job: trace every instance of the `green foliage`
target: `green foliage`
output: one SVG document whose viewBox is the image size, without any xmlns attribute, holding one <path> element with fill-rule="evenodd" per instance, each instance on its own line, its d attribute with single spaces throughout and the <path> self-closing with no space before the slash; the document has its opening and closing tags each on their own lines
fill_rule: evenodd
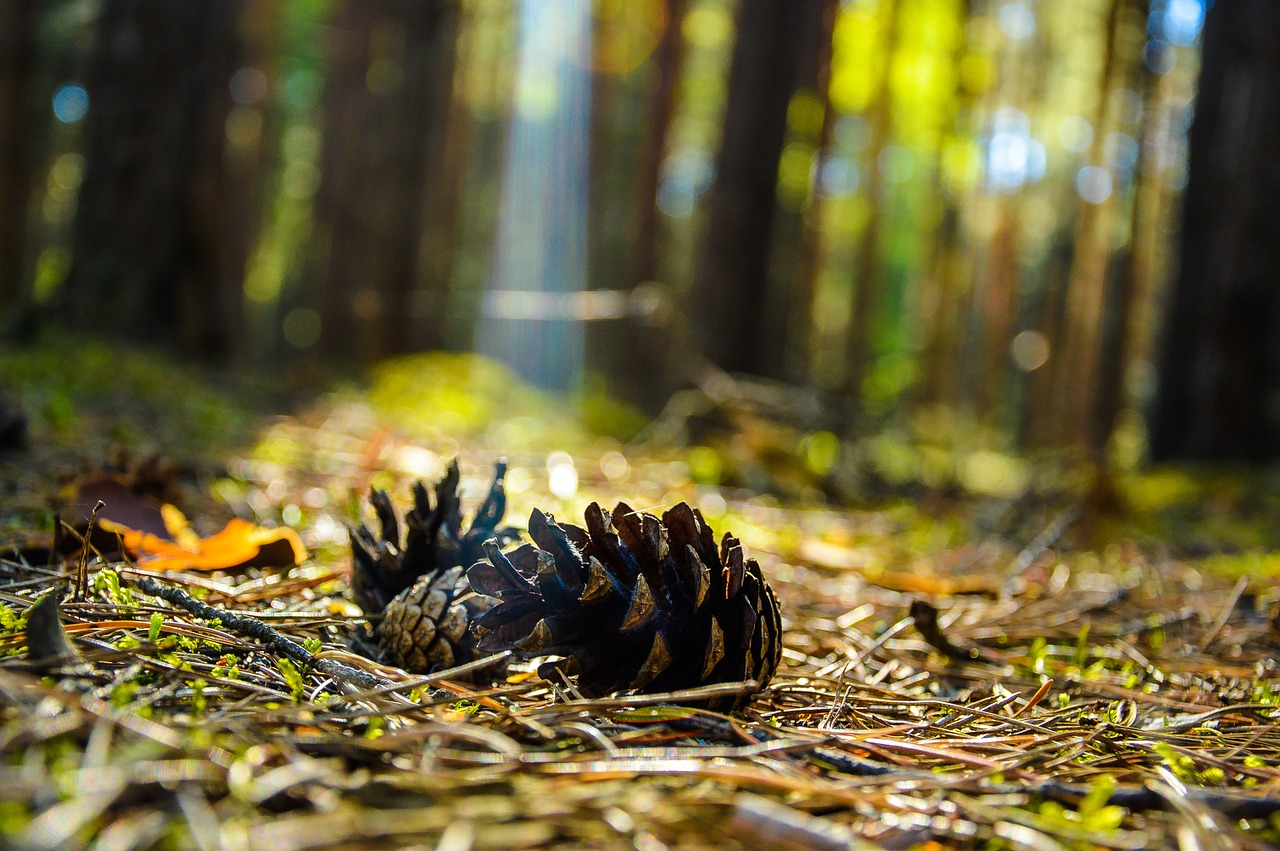
<svg viewBox="0 0 1280 851">
<path fill-rule="evenodd" d="M 13 798 L 8 798 L 0 801 L 0 836 L 16 837 L 32 818 L 34 813 L 26 802 Z"/>
<path fill-rule="evenodd" d="M 207 708 L 207 699 L 205 693 L 205 689 L 208 685 L 207 681 L 201 678 L 196 678 L 190 681 L 190 685 L 192 690 L 191 701 L 191 706 L 192 712 L 195 716 L 199 717 L 203 715 Z"/>
<path fill-rule="evenodd" d="M 1157 742 L 1152 745 L 1152 750 L 1160 756 L 1165 766 L 1180 780 L 1186 783 L 1199 785 L 1199 775 L 1194 760 L 1188 756 L 1179 752 L 1170 744 L 1163 742 Z"/>
<path fill-rule="evenodd" d="M 1087 642 L 1090 629 L 1090 624 L 1086 622 L 1081 625 L 1077 638 L 1073 659 L 1074 664 L 1079 668 L 1083 669 L 1086 665 L 1089 657 L 1089 650 Z"/>
<path fill-rule="evenodd" d="M 211 676 L 233 680 L 238 678 L 240 674 L 238 663 L 238 657 L 234 654 L 224 654 L 219 661 L 211 670 Z"/>
<path fill-rule="evenodd" d="M 1038 809 L 1041 815 L 1066 827 L 1085 831 L 1091 833 L 1103 833 L 1115 830 L 1120 827 L 1129 812 L 1123 807 L 1111 805 L 1108 802 L 1117 785 L 1115 779 L 1110 775 L 1102 775 L 1091 785 L 1087 794 L 1081 801 L 1075 811 L 1066 808 L 1056 802 L 1050 801 L 1043 802 Z"/>
<path fill-rule="evenodd" d="M 131 606 L 135 602 L 130 589 L 122 585 L 118 574 L 110 568 L 102 568 L 94 573 L 90 579 L 90 587 L 93 593 L 104 598 L 111 603 L 122 606 Z"/>
<path fill-rule="evenodd" d="M 141 685 L 136 678 L 119 683 L 110 691 L 110 703 L 117 708 L 125 708 L 134 703 Z M 120 646 L 119 641 L 116 646 Z"/>
<path fill-rule="evenodd" d="M 25 626 L 29 608 L 20 613 L 15 612 L 13 608 L 4 602 L 0 602 L 0 635 L 12 635 L 25 630 Z"/>
<path fill-rule="evenodd" d="M 292 699 L 295 704 L 302 701 L 305 689 L 305 676 L 291 660 L 283 657 L 275 659 L 277 668 L 283 677 Z"/>
</svg>

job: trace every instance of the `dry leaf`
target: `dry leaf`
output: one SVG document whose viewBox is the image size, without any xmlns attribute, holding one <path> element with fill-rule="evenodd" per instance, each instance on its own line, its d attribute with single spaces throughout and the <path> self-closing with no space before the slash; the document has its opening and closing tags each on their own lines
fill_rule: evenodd
<svg viewBox="0 0 1280 851">
<path fill-rule="evenodd" d="M 119 540 L 119 547 L 138 561 L 139 566 L 159 572 L 188 569 L 199 570 L 231 570 L 250 567 L 283 567 L 303 563 L 307 554 L 297 534 L 289 528 L 270 529 L 257 526 L 240 519 L 232 519 L 218 534 L 201 539 L 191 527 L 189 521 L 176 506 L 136 494 L 122 481 L 109 477 L 99 477 L 80 483 L 72 510 L 87 519 L 99 501 L 103 503 L 96 515 L 96 527 L 112 537 L 112 544 L 98 547 L 105 551 Z"/>
<path fill-rule="evenodd" d="M 221 532 L 204 539 L 195 538 L 181 513 L 171 506 L 165 506 L 167 515 L 166 522 L 175 540 L 166 540 L 152 533 L 130 529 L 110 521 L 102 522 L 103 527 L 120 534 L 125 549 L 137 559 L 139 566 L 155 571 L 191 570 L 228 570 L 251 567 L 281 567 L 300 564 L 306 559 L 306 552 L 296 532 L 288 528 L 263 528 L 237 518 L 230 520 Z"/>
</svg>

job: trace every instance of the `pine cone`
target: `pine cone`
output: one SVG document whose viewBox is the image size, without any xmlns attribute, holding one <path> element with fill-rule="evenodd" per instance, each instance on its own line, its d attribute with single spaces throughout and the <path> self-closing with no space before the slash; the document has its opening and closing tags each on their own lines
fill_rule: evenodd
<svg viewBox="0 0 1280 851">
<path fill-rule="evenodd" d="M 762 688 L 773 675 L 781 658 L 781 623 L 778 602 L 755 560 L 745 558 L 739 541 L 726 533 L 717 552 L 712 532 L 698 511 L 681 502 L 660 519 L 620 503 L 611 515 L 594 503 L 585 510 L 586 529 L 559 523 L 535 509 L 528 528 L 534 543 L 504 555 L 495 544 L 484 544 L 486 560 L 473 565 L 467 573 L 474 591 L 499 599 L 497 605 L 480 615 L 473 626 L 481 651 L 512 649 L 522 656 L 557 655 L 567 658 L 556 666 L 578 677 L 578 689 L 591 697 L 622 689 L 663 692 L 714 683 L 753 680 Z M 741 699 L 715 702 L 721 708 L 730 708 Z"/>
<path fill-rule="evenodd" d="M 406 535 L 401 547 L 399 524 L 387 493 L 374 489 L 369 497 L 379 520 L 382 536 L 378 537 L 365 525 L 352 529 L 353 567 L 352 587 L 356 602 L 370 619 L 382 615 L 375 628 L 376 647 L 369 653 L 382 661 L 416 672 L 426 672 L 474 659 L 474 640 L 467 629 L 473 617 L 489 605 L 471 592 L 462 567 L 481 557 L 483 542 L 515 538 L 515 530 L 497 527 L 505 510 L 505 459 L 495 464 L 495 478 L 488 495 L 464 533 L 458 490 L 459 472 L 456 461 L 450 463 L 445 478 L 435 486 L 435 506 L 421 481 L 414 484 L 414 507 L 405 514 Z"/>
</svg>

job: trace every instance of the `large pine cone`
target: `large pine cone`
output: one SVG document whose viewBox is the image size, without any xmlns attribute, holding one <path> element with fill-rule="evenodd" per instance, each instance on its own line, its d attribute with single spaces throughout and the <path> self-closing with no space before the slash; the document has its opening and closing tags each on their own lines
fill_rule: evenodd
<svg viewBox="0 0 1280 851">
<path fill-rule="evenodd" d="M 507 463 L 502 459 L 495 465 L 495 479 L 485 500 L 464 532 L 458 492 L 459 472 L 456 461 L 450 463 L 445 478 L 435 486 L 435 506 L 421 481 L 414 485 L 414 507 L 405 514 L 406 535 L 401 546 L 399 524 L 387 493 L 374 489 L 370 498 L 382 530 L 379 538 L 365 525 L 352 529 L 353 567 L 352 587 L 356 602 L 370 619 L 382 615 L 375 628 L 376 648 L 370 653 L 382 661 L 415 672 L 426 672 L 473 660 L 475 643 L 468 628 L 472 618 L 490 604 L 470 591 L 463 568 L 481 557 L 484 541 L 515 538 L 515 530 L 497 527 L 505 510 L 504 477 Z"/>
<path fill-rule="evenodd" d="M 781 623 L 778 602 L 755 560 L 745 558 L 739 541 L 726 533 L 717 551 L 713 534 L 699 512 L 682 502 L 658 518 L 619 504 L 611 514 L 594 503 L 585 510 L 586 529 L 559 523 L 535 509 L 528 530 L 536 545 L 524 545 L 507 555 L 491 544 L 484 545 L 486 559 L 467 571 L 473 590 L 500 600 L 473 623 L 481 651 L 512 649 L 522 656 L 557 655 L 567 658 L 557 665 L 567 673 L 578 675 L 578 690 L 592 697 L 623 689 L 664 692 L 714 683 L 753 680 L 762 688 L 775 672 L 781 656 Z M 721 708 L 734 706 L 739 700 L 715 702 Z"/>
</svg>

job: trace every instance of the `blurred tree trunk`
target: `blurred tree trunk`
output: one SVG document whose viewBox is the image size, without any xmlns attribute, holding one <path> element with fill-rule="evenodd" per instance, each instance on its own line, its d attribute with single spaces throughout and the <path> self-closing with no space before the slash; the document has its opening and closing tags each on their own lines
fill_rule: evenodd
<svg viewBox="0 0 1280 851">
<path fill-rule="evenodd" d="M 665 23 L 663 33 L 648 64 L 648 76 L 638 155 L 638 174 L 631 190 L 635 205 L 630 232 L 630 285 L 632 289 L 660 280 L 659 260 L 662 234 L 660 212 L 657 202 L 670 127 L 675 111 L 677 87 L 683 63 L 685 42 L 681 30 L 689 0 L 664 0 Z M 671 349 L 660 317 L 633 317 L 616 334 L 618 347 L 625 353 L 617 372 L 621 395 L 644 410 L 656 413 L 671 395 L 673 380 L 679 371 L 669 365 Z"/>
<path fill-rule="evenodd" d="M 1189 138 L 1189 178 L 1185 193 L 1179 272 L 1172 291 L 1159 368 L 1159 387 L 1151 421 L 1151 449 L 1154 460 L 1187 459 L 1262 461 L 1280 457 L 1280 286 L 1276 286 L 1280 259 L 1280 109 L 1280 6 L 1270 0 L 1240 0 L 1216 3 L 1207 14 L 1203 36 L 1203 61 L 1198 99 Z"/>
<path fill-rule="evenodd" d="M 375 18 L 374 3 L 344 2 L 334 14 L 328 49 L 328 67 L 322 104 L 321 180 L 314 200 L 313 274 L 322 324 L 320 342 L 322 353 L 336 359 L 352 358 L 360 346 L 352 314 L 358 284 L 366 282 L 361 272 L 365 259 L 355 232 L 358 228 L 364 238 L 362 207 L 367 204 L 363 196 L 367 186 L 368 154 L 362 152 L 366 132 L 370 141 L 378 137 L 373 128 L 374 105 L 366 84 Z M 359 333 L 367 336 L 368 328 L 359 328 Z"/>
<path fill-rule="evenodd" d="M 254 250 L 271 239 L 262 232 L 271 226 L 264 213 L 271 203 L 267 188 L 282 166 L 280 131 L 283 124 L 278 96 L 281 80 L 280 67 L 284 15 L 282 3 L 247 3 L 239 25 L 242 46 L 241 65 L 231 85 L 233 104 L 226 123 L 226 148 L 223 165 L 229 179 L 224 226 L 227 234 L 221 245 L 224 267 L 249 275 L 254 263 Z M 267 362 L 279 336 L 278 302 L 267 305 L 257 304 L 250 292 L 243 317 L 237 350 L 255 362 Z"/>
<path fill-rule="evenodd" d="M 316 202 L 316 229 L 324 354 L 335 357 L 368 360 L 441 345 L 447 292 L 445 279 L 425 280 L 441 272 L 422 259 L 423 237 L 435 227 L 452 228 L 456 191 L 441 191 L 440 183 L 456 180 L 459 169 L 447 174 L 442 164 L 445 156 L 459 10 L 457 2 L 420 3 L 413 0 L 348 1 L 336 12 L 334 54 L 326 87 L 321 183 Z"/>
<path fill-rule="evenodd" d="M 392 299 L 392 310 L 402 311 L 397 353 L 441 348 L 444 343 L 444 325 L 447 313 L 452 243 L 460 194 L 464 138 L 454 131 L 459 116 L 454 103 L 455 68 L 462 13 L 459 2 L 422 3 L 418 0 L 407 2 L 406 30 L 409 35 L 405 72 L 406 81 L 392 110 L 392 116 L 413 115 L 421 135 L 417 138 L 405 133 L 402 150 L 407 158 L 421 157 L 423 173 L 416 189 L 403 197 L 400 207 L 406 220 L 399 243 L 410 246 L 403 266 L 394 269 L 397 296 Z M 419 225 L 416 235 L 406 224 L 416 219 Z"/>
<path fill-rule="evenodd" d="M 944 143 L 940 140 L 935 168 L 939 177 L 937 191 L 939 208 L 937 229 L 930 245 L 930 257 L 926 266 L 927 286 L 921 317 L 926 343 L 924 351 L 924 374 L 919 397 L 927 404 L 959 405 L 963 397 L 959 365 L 963 325 L 960 307 L 971 289 L 972 269 L 966 258 L 970 248 L 962 221 L 962 211 L 972 205 L 978 191 L 977 185 L 966 191 L 949 188 L 944 179 Z M 952 60 L 954 78 L 953 107 L 946 136 L 968 138 L 976 134 L 977 92 L 962 72 L 965 59 L 974 49 L 971 40 L 972 0 L 962 0 L 957 10 L 957 19 L 964 35 L 957 39 Z"/>
<path fill-rule="evenodd" d="M 1133 169 L 1134 184 L 1128 213 L 1130 238 L 1116 259 L 1117 278 L 1107 311 L 1111 317 L 1100 358 L 1103 368 L 1099 374 L 1097 406 L 1090 433 L 1090 449 L 1095 460 L 1101 464 L 1106 461 L 1106 451 L 1127 402 L 1126 379 L 1140 347 L 1141 329 L 1135 319 L 1142 305 L 1149 302 L 1151 289 L 1150 226 L 1158 201 L 1157 176 L 1149 175 L 1151 154 L 1158 141 L 1160 112 L 1158 94 L 1160 76 L 1143 65 L 1141 86 L 1143 111 L 1137 136 L 1138 147 Z"/>
<path fill-rule="evenodd" d="M 180 3 L 156 3 L 143 0 L 108 0 L 102 6 L 85 75 L 91 105 L 85 124 L 85 171 L 74 228 L 72 265 L 64 290 L 63 315 L 76 327 L 139 341 L 168 344 L 205 360 L 229 358 L 240 325 L 244 252 L 226 247 L 230 177 L 224 167 L 224 143 L 231 100 L 228 82 L 239 64 L 240 48 L 236 25 L 242 4 L 225 0 L 190 0 Z"/>
<path fill-rule="evenodd" d="M 879 165 L 879 156 L 890 139 L 892 112 L 891 68 L 899 37 L 899 22 L 902 0 L 889 0 L 887 32 L 877 90 L 868 119 L 870 128 L 864 171 L 866 177 L 864 189 L 871 211 L 858 242 L 856 253 L 850 322 L 846 340 L 847 370 L 845 384 L 850 411 L 855 417 L 861 409 L 862 386 L 874 359 L 873 328 L 878 315 L 882 284 L 879 219 L 882 214 L 882 174 Z"/>
<path fill-rule="evenodd" d="M 1104 308 L 1111 262 L 1114 225 L 1116 220 L 1120 179 L 1106 159 L 1107 131 L 1115 127 L 1112 104 L 1114 90 L 1125 85 L 1134 56 L 1128 55 L 1118 38 L 1131 0 L 1111 0 L 1105 25 L 1106 41 L 1093 120 L 1094 134 L 1088 154 L 1088 165 L 1104 171 L 1113 184 L 1103 199 L 1095 200 L 1081 198 L 1074 243 L 1075 249 L 1066 291 L 1065 326 L 1061 349 L 1050 362 L 1057 403 L 1049 439 L 1052 445 L 1088 449 L 1094 444 L 1096 404 L 1099 399 L 1102 368 L 1117 368 L 1115 364 L 1101 364 L 1099 358 L 1103 343 Z"/>
<path fill-rule="evenodd" d="M 32 103 L 31 86 L 35 63 L 38 10 L 35 0 L 5 0 L 0 6 L 0 317 L 6 317 L 21 307 L 28 297 L 27 258 L 28 211 L 33 181 L 33 141 L 44 136 L 34 130 L 37 107 Z"/>
<path fill-rule="evenodd" d="M 811 360 L 811 337 L 816 279 L 822 265 L 822 194 L 819 190 L 823 165 L 831 138 L 835 117 L 829 93 L 833 33 L 839 0 L 820 0 L 804 5 L 805 15 L 796 52 L 797 80 L 784 149 L 808 154 L 810 168 L 786 181 L 780 179 L 780 204 L 774 237 L 769 314 L 778 318 L 768 327 L 777 338 L 765 345 L 783 350 L 783 362 L 776 374 L 793 383 L 808 383 Z M 802 186 L 795 178 L 803 178 Z"/>
<path fill-rule="evenodd" d="M 814 10 L 823 0 L 743 0 L 737 16 L 737 35 L 729 77 L 723 137 L 708 201 L 708 223 L 700 250 L 691 321 L 705 354 L 724 370 L 784 378 L 783 328 L 786 318 L 770 314 L 769 258 L 775 219 L 779 163 L 787 128 L 787 110 L 797 82 L 799 46 L 811 39 L 804 27 L 822 19 Z"/>
<path fill-rule="evenodd" d="M 633 247 L 633 286 L 658 278 L 659 210 L 656 203 L 665 157 L 668 133 L 674 113 L 677 86 L 684 54 L 684 41 L 681 29 L 688 0 L 665 0 L 666 26 L 652 59 L 648 96 L 644 119 L 644 134 L 640 159 Z"/>
</svg>

